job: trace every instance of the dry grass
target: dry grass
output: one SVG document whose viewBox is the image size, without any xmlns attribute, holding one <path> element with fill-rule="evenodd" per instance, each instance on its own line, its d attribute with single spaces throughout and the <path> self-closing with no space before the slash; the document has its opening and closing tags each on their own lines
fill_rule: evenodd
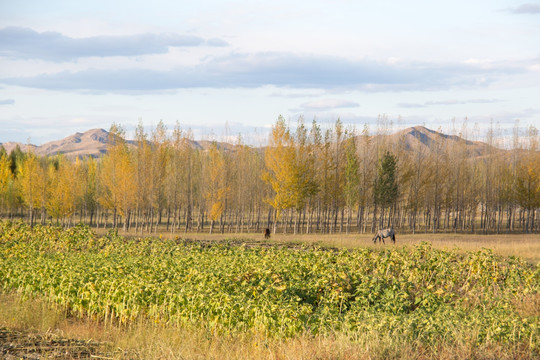
<svg viewBox="0 0 540 360">
<path fill-rule="evenodd" d="M 459 334 L 459 342 L 450 344 L 439 344 L 429 348 L 413 342 L 409 342 L 397 336 L 382 337 L 377 334 L 356 334 L 352 336 L 341 334 L 322 336 L 302 336 L 282 340 L 269 338 L 255 334 L 246 334 L 234 337 L 212 334 L 200 329 L 190 329 L 162 327 L 147 323 L 134 324 L 128 328 L 113 326 L 105 326 L 101 323 L 87 319 L 76 319 L 38 299 L 24 300 L 17 295 L 0 295 L 0 327 L 29 331 L 45 334 L 54 334 L 63 338 L 91 340 L 105 344 L 102 350 L 106 352 L 92 356 L 97 358 L 132 359 L 197 360 L 215 359 L 232 360 L 248 359 L 255 360 L 271 359 L 276 360 L 303 360 L 314 359 L 347 360 L 408 359 L 412 360 L 437 359 L 533 359 L 535 355 L 528 349 L 490 344 L 479 347 L 476 343 L 473 329 L 466 334 Z"/>
<path fill-rule="evenodd" d="M 524 317 L 535 317 L 540 319 L 540 294 L 526 294 L 515 300 L 513 304 L 520 315 Z"/>
<path fill-rule="evenodd" d="M 521 257 L 532 263 L 540 263 L 540 234 L 524 235 L 525 234 L 502 235 L 484 235 L 462 234 L 411 234 L 401 235 L 397 234 L 396 246 L 411 246 L 416 245 L 422 242 L 430 242 L 434 248 L 443 250 L 474 251 L 478 251 L 484 248 L 490 248 L 496 254 L 504 256 L 516 256 Z M 378 244 L 376 245 L 371 242 L 372 235 L 328 235 L 328 240 L 319 235 L 323 239 L 319 240 L 315 237 L 314 240 L 309 239 L 308 241 L 319 241 L 324 244 L 339 247 L 362 247 L 381 248 L 382 246 Z M 386 242 L 388 247 L 391 242 L 388 239 Z"/>
<path fill-rule="evenodd" d="M 477 251 L 487 248 L 491 249 L 496 254 L 503 256 L 515 256 L 520 257 L 533 264 L 540 264 L 540 234 L 504 234 L 494 235 L 431 233 L 397 235 L 397 245 L 392 245 L 390 240 L 386 238 L 386 245 L 373 244 L 372 240 L 373 234 L 302 234 L 298 235 L 277 233 L 272 235 L 268 243 L 277 244 L 301 243 L 309 245 L 315 245 L 342 248 L 353 248 L 364 247 L 380 249 L 391 246 L 403 247 L 416 245 L 422 242 L 430 242 L 434 248 L 444 250 L 454 250 L 466 252 Z M 265 242 L 263 233 L 227 233 L 223 234 L 191 233 L 170 234 L 165 232 L 152 235 L 167 238 L 173 238 L 177 237 L 195 240 L 214 241 L 224 241 L 230 239 L 244 240 L 248 242 Z M 134 236 L 132 233 L 124 234 L 119 231 L 120 235 Z"/>
</svg>

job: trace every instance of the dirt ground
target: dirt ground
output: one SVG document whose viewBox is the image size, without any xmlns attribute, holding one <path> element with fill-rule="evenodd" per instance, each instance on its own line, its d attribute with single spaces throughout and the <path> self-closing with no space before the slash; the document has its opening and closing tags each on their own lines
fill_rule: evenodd
<svg viewBox="0 0 540 360">
<path fill-rule="evenodd" d="M 111 345 L 90 340 L 83 340 L 67 339 L 55 334 L 49 333 L 41 334 L 33 332 L 15 330 L 2 327 L 0 329 L 0 358 L 8 360 L 23 359 L 109 359 L 118 358 L 119 352 L 111 350 Z"/>
</svg>

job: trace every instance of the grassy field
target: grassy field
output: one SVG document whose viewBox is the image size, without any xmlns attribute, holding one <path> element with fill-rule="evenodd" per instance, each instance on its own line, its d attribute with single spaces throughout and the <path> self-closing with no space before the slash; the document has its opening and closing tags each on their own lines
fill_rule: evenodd
<svg viewBox="0 0 540 360">
<path fill-rule="evenodd" d="M 484 248 L 490 249 L 496 254 L 503 256 L 518 256 L 534 264 L 540 263 L 540 234 L 509 234 L 489 235 L 444 233 L 397 234 L 397 240 L 394 246 L 389 239 L 386 239 L 386 246 L 372 243 L 373 234 L 303 234 L 297 235 L 280 233 L 273 235 L 269 241 L 265 241 L 262 234 L 249 233 L 233 234 L 205 234 L 190 233 L 179 235 L 180 237 L 200 241 L 212 241 L 221 242 L 232 239 L 250 243 L 255 242 L 287 245 L 294 243 L 351 249 L 358 248 L 367 248 L 374 249 L 410 247 L 427 241 L 436 249 L 463 252 L 478 251 Z M 177 236 L 166 232 L 155 235 L 174 240 Z M 132 234 L 123 234 L 119 231 L 120 235 L 132 237 Z"/>
<path fill-rule="evenodd" d="M 127 238 L 110 233 L 99 237 L 83 226 L 67 230 L 49 227 L 30 228 L 23 224 L 0 223 L 0 328 L 31 331 L 73 339 L 96 340 L 89 349 L 94 357 L 156 359 L 418 359 L 437 358 L 460 359 L 478 358 L 531 359 L 540 357 L 540 268 L 538 264 L 537 237 L 438 235 L 399 236 L 397 245 L 374 245 L 368 236 L 310 236 L 277 235 L 265 242 L 260 234 L 231 236 L 190 234 L 189 239 L 162 238 Z M 527 254 L 527 262 L 513 257 Z"/>
<path fill-rule="evenodd" d="M 0 329 L 5 326 L 14 332 L 22 331 L 26 335 L 21 341 L 27 348 L 30 343 L 33 349 L 20 352 L 18 358 L 31 357 L 40 354 L 44 358 L 67 359 L 79 358 L 80 348 L 70 349 L 64 346 L 62 356 L 55 352 L 44 339 L 66 339 L 84 342 L 90 354 L 83 358 L 104 359 L 136 359 L 205 360 L 209 359 L 262 360 L 269 359 L 284 360 L 335 359 L 333 360 L 410 359 L 420 360 L 427 359 L 498 359 L 502 360 L 529 359 L 538 359 L 538 353 L 526 345 L 512 345 L 493 342 L 488 344 L 475 344 L 464 338 L 463 341 L 452 344 L 444 343 L 427 346 L 413 342 L 403 342 L 393 337 L 368 334 L 352 339 L 342 334 L 334 334 L 322 336 L 309 336 L 305 335 L 286 339 L 278 339 L 245 334 L 241 336 L 210 335 L 202 330 L 160 326 L 154 324 L 141 322 L 128 327 L 107 325 L 87 318 L 81 319 L 70 316 L 60 309 L 52 307 L 45 299 L 22 299 L 16 295 L 0 295 Z M 14 346 L 12 340 L 8 346 Z M 0 356 L 2 344 L 0 339 Z"/>
</svg>

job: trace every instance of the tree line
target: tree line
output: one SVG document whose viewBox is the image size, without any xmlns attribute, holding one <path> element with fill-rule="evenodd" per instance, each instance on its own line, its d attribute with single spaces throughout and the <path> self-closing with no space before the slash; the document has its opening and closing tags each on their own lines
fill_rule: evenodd
<svg viewBox="0 0 540 360">
<path fill-rule="evenodd" d="M 208 148 L 196 147 L 191 131 L 183 131 L 179 124 L 169 131 L 161 121 L 149 134 L 140 123 L 135 132 L 135 147 L 126 142 L 125 129 L 113 123 L 109 132 L 108 152 L 99 158 L 85 157 L 72 160 L 60 155 L 40 157 L 17 148 L 10 153 L 0 148 L 0 212 L 4 218 L 26 218 L 32 226 L 36 223 L 53 223 L 68 226 L 81 222 L 100 228 L 118 228 L 136 233 L 177 232 L 258 232 L 270 227 L 274 232 L 303 233 L 373 232 L 377 229 L 391 226 L 405 232 L 482 232 L 486 233 L 537 232 L 540 228 L 540 158 L 538 130 L 532 125 L 524 137 L 515 130 L 512 149 L 501 149 L 496 129 L 492 126 L 487 132 L 485 150 L 480 153 L 464 139 L 467 123 L 463 125 L 459 137 L 445 136 L 428 147 L 409 148 L 410 144 L 395 136 L 390 136 L 390 126 L 383 120 L 378 123 L 374 136 L 367 125 L 360 131 L 343 125 L 340 120 L 326 127 L 314 121 L 308 127 L 300 117 L 293 128 L 282 116 L 273 125 L 266 147 L 247 146 L 240 137 L 234 144 L 212 142 Z M 417 132 L 418 139 L 425 135 Z"/>
</svg>

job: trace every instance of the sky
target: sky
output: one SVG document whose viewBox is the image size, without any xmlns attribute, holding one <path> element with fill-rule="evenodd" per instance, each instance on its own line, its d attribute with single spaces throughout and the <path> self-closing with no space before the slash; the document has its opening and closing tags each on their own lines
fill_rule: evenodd
<svg viewBox="0 0 540 360">
<path fill-rule="evenodd" d="M 195 138 L 225 140 L 241 136 L 248 143 L 264 143 L 272 126 L 280 115 L 294 125 L 301 116 L 308 125 L 315 118 L 319 124 L 331 126 L 338 118 L 346 125 L 361 129 L 366 125 L 373 131 L 383 123 L 397 129 L 418 125 L 450 132 L 450 128 L 484 130 L 494 126 L 502 135 L 511 133 L 514 128 L 540 127 L 540 1 L 478 0 L 433 1 L 425 0 L 398 1 L 394 0 L 227 1 L 107 0 L 80 1 L 0 0 L 0 142 L 16 141 L 38 145 L 94 128 L 109 129 L 113 123 L 121 125 L 129 137 L 140 122 L 149 132 L 161 121 L 171 130 L 178 122 L 182 129 L 193 131 Z"/>
</svg>

